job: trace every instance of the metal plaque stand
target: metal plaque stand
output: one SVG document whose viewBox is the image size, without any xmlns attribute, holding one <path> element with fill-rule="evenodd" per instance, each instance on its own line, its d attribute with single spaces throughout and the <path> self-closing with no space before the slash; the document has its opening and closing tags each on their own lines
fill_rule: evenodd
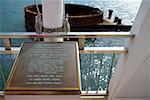
<svg viewBox="0 0 150 100">
<path fill-rule="evenodd" d="M 27 98 L 25 100 L 35 100 L 33 99 L 40 100 L 60 100 L 63 96 L 64 100 L 70 100 L 71 97 L 74 100 L 79 100 L 80 98 L 80 87 L 79 60 L 79 56 L 78 45 L 76 42 L 72 42 L 68 41 L 70 42 L 56 43 L 37 42 L 33 43 L 25 43 L 23 44 L 19 54 L 11 71 L 7 84 L 5 91 L 5 100 L 24 100 L 23 98 Z M 37 95 L 39 96 L 34 96 Z"/>
</svg>

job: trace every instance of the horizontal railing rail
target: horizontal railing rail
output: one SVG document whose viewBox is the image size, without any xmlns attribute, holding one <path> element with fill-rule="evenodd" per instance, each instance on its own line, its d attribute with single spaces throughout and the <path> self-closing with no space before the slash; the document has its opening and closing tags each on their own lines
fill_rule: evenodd
<svg viewBox="0 0 150 100">
<path fill-rule="evenodd" d="M 4 97 L 4 91 L 0 91 L 0 100 L 5 100 Z"/>
<path fill-rule="evenodd" d="M 0 54 L 15 54 L 19 53 L 19 52 L 21 48 L 19 47 L 11 47 L 11 49 L 10 50 L 6 50 L 5 47 L 0 47 Z"/>
<path fill-rule="evenodd" d="M 126 47 L 84 47 L 84 49 L 83 50 L 79 50 L 80 52 L 80 54 L 87 53 L 87 54 L 94 53 L 117 53 L 126 54 L 128 51 Z M 10 50 L 6 50 L 5 47 L 0 47 L 0 54 L 15 54 L 19 53 L 19 52 L 21 48 L 22 47 L 11 47 L 11 49 Z"/>
<path fill-rule="evenodd" d="M 107 96 L 107 94 L 108 96 L 107 91 L 87 91 L 89 92 L 85 91 L 81 91 L 81 96 L 96 96 L 100 95 L 101 96 Z"/>
<path fill-rule="evenodd" d="M 124 38 L 132 38 L 136 35 L 134 35 L 129 32 L 71 32 L 63 33 L 65 32 L 61 33 L 48 33 L 50 34 L 45 33 L 41 34 L 37 34 L 34 32 L 17 32 L 9 33 L 1 32 L 0 34 L 0 38 L 4 39 L 11 38 L 51 38 L 49 37 L 53 38 L 55 37 L 70 38 L 102 38 L 100 37 L 107 38 L 117 38 L 115 37 Z"/>
<path fill-rule="evenodd" d="M 94 92 L 92 91 L 89 92 L 89 95 L 84 95 L 85 91 L 82 91 L 81 94 L 80 99 L 83 100 L 90 100 L 88 99 L 92 100 L 90 99 L 99 100 L 106 100 L 105 97 L 106 99 L 105 91 L 103 92 L 104 91 L 99 92 L 96 96 L 95 94 L 95 90 Z M 4 91 L 0 91 L 0 100 L 5 100 L 5 96 Z M 99 94 L 99 95 L 98 96 L 98 94 Z"/>
<path fill-rule="evenodd" d="M 3 96 L 4 95 L 4 91 L 0 91 L 0 96 Z"/>
<path fill-rule="evenodd" d="M 84 47 L 84 49 L 79 51 L 81 52 L 79 53 L 123 53 L 121 54 L 126 53 L 128 52 L 128 49 L 125 47 Z"/>
</svg>

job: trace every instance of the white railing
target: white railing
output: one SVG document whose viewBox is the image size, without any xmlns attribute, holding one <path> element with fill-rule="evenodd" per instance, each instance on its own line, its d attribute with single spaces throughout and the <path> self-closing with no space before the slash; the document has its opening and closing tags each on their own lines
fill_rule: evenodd
<svg viewBox="0 0 150 100">
<path fill-rule="evenodd" d="M 70 39 L 68 38 L 78 38 L 80 41 L 80 39 L 93 38 L 134 38 L 134 35 L 131 35 L 130 32 L 72 32 L 59 34 L 55 33 L 47 34 L 46 33 L 42 34 L 37 34 L 33 32 L 28 33 L 28 32 L 15 32 L 11 33 L 0 33 L 0 39 L 4 40 L 3 41 L 3 45 L 4 46 L 0 47 L 0 54 L 16 54 L 20 51 L 20 47 L 12 47 L 11 44 L 11 39 L 30 39 L 35 38 L 54 38 L 58 37 Z M 110 53 L 112 56 L 112 58 L 109 70 L 108 80 L 107 84 L 109 84 L 109 81 L 111 77 L 113 65 L 115 61 L 115 55 L 118 54 L 126 54 L 128 51 L 129 50 L 125 47 L 83 47 L 85 48 L 80 50 L 80 54 L 89 54 L 89 62 L 87 74 L 90 81 L 91 73 L 92 55 L 93 54 L 101 54 L 101 56 L 99 60 L 100 64 L 99 71 L 100 72 L 101 72 L 104 58 L 103 58 L 105 53 Z M 87 86 L 87 88 L 86 91 L 82 91 L 81 94 L 83 96 L 93 96 L 104 95 L 108 95 L 108 89 L 103 91 L 99 91 L 99 85 L 96 85 L 97 89 L 94 91 L 89 90 Z M 0 72 L 2 77 L 3 75 L 3 81 L 6 82 L 4 73 L 0 65 Z M 100 75 L 101 75 L 99 72 L 98 76 L 97 84 L 99 84 Z"/>
</svg>

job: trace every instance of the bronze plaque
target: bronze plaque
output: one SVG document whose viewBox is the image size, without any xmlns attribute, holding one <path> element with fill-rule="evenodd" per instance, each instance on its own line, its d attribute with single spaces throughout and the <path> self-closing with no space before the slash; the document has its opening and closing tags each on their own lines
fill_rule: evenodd
<svg viewBox="0 0 150 100">
<path fill-rule="evenodd" d="M 36 42 L 34 43 L 24 43 L 13 67 L 7 84 L 6 91 L 11 90 L 38 90 L 49 90 L 60 91 L 67 90 L 74 91 L 72 90 L 78 91 L 80 90 L 79 75 L 79 56 L 78 47 L 76 42 L 53 43 Z"/>
</svg>

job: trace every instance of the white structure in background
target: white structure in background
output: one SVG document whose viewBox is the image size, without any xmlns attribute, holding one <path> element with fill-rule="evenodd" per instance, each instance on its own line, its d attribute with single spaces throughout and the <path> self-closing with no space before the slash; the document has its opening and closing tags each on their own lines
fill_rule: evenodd
<svg viewBox="0 0 150 100">
<path fill-rule="evenodd" d="M 42 0 L 42 5 L 43 9 L 42 7 L 43 11 L 43 26 L 46 28 L 57 28 L 62 27 L 63 23 L 64 15 L 64 4 L 63 0 Z"/>
<path fill-rule="evenodd" d="M 127 55 L 123 55 L 120 60 L 118 65 L 117 66 L 116 73 L 114 74 L 110 83 L 109 90 L 109 100 L 150 100 L 150 0 L 143 0 L 135 21 L 135 22 L 131 31 L 131 34 L 135 34 L 136 36 L 134 39 L 134 41 L 130 40 L 128 40 L 128 42 L 127 46 L 129 50 L 128 54 Z"/>
<path fill-rule="evenodd" d="M 61 28 L 63 26 L 64 16 L 64 10 L 65 12 L 64 7 L 64 1 L 62 0 L 42 0 L 42 5 L 43 21 L 43 27 L 49 29 Z M 54 39 L 44 39 L 44 40 L 49 42 L 50 41 L 55 41 L 53 42 L 58 41 L 60 42 L 64 40 L 60 38 L 56 38 Z"/>
</svg>

